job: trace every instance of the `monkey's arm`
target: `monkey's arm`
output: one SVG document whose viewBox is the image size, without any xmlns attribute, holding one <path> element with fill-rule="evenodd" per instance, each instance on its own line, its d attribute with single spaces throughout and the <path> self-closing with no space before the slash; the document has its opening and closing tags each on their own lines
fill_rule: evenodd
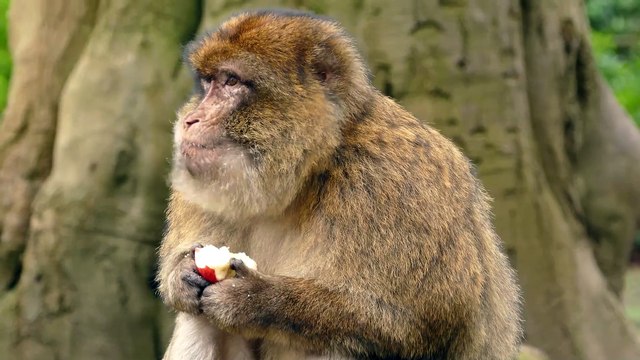
<svg viewBox="0 0 640 360">
<path fill-rule="evenodd" d="M 328 349 L 355 356 L 366 355 L 411 357 L 416 355 L 416 347 L 424 343 L 416 317 L 410 312 L 373 296 L 354 292 L 349 289 L 324 286 L 315 280 L 263 275 L 246 267 L 238 260 L 232 260 L 232 267 L 236 269 L 238 276 L 206 287 L 201 298 L 201 308 L 205 316 L 222 329 L 249 337 L 261 337 L 307 349 Z"/>
</svg>

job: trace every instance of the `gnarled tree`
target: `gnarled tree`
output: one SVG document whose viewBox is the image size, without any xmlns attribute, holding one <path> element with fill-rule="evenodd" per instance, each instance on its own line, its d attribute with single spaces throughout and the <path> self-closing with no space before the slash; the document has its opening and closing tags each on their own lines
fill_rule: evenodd
<svg viewBox="0 0 640 360">
<path fill-rule="evenodd" d="M 167 195 L 165 178 L 171 146 L 170 138 L 173 113 L 188 91 L 189 85 L 180 74 L 181 44 L 193 35 L 199 20 L 199 5 L 194 2 L 156 1 L 104 1 L 28 0 L 12 2 L 10 13 L 11 48 L 15 58 L 15 70 L 10 91 L 10 103 L 4 118 L 0 148 L 2 190 L 3 194 L 1 259 L 2 267 L 2 319 L 12 319 L 0 325 L 0 350 L 22 359 L 141 359 L 157 357 L 161 350 L 157 324 L 158 304 L 149 285 L 155 261 L 155 247 L 162 232 L 164 201 Z"/>
<path fill-rule="evenodd" d="M 335 17 L 355 35 L 374 73 L 376 85 L 458 143 L 477 165 L 480 176 L 495 199 L 495 222 L 518 272 L 524 292 L 527 342 L 544 349 L 554 360 L 640 359 L 640 342 L 624 317 L 618 296 L 632 239 L 640 218 L 640 152 L 640 135 L 598 74 L 593 61 L 582 0 L 415 0 L 384 1 L 298 0 L 264 1 L 208 0 L 204 2 L 138 1 L 66 1 L 20 0 L 11 3 L 11 45 L 15 63 L 9 104 L 0 133 L 0 230 L 0 315 L 13 321 L 0 323 L 0 351 L 18 352 L 25 359 L 49 358 L 51 352 L 64 359 L 152 358 L 162 351 L 159 321 L 166 312 L 154 299 L 148 280 L 153 276 L 154 248 L 160 236 L 172 113 L 188 91 L 188 75 L 181 70 L 179 49 L 200 21 L 203 30 L 242 8 L 284 6 L 308 9 Z"/>
</svg>

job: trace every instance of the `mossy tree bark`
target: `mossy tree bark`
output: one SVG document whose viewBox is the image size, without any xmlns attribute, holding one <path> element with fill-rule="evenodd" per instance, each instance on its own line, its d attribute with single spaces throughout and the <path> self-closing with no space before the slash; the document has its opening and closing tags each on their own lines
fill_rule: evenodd
<svg viewBox="0 0 640 360">
<path fill-rule="evenodd" d="M 63 1 L 31 0 L 13 2 L 10 9 L 10 44 L 14 64 L 8 103 L 0 129 L 0 312 L 3 320 L 0 324 L 0 353 L 8 353 L 16 340 L 17 317 L 15 289 L 21 273 L 23 254 L 29 235 L 29 223 L 32 212 L 32 202 L 42 183 L 51 171 L 53 146 L 58 116 L 58 106 L 63 86 L 85 45 L 94 24 L 98 1 L 81 1 L 77 0 Z"/>
<path fill-rule="evenodd" d="M 1 254 L 19 259 L 20 263 L 3 263 L 0 350 L 21 359 L 147 359 L 158 357 L 162 350 L 157 322 L 159 307 L 151 286 L 156 246 L 161 236 L 167 192 L 165 178 L 171 146 L 171 126 L 175 110 L 189 91 L 188 78 L 181 73 L 181 45 L 193 36 L 200 18 L 200 3 L 193 1 L 146 0 L 133 2 L 122 0 L 99 1 L 24 0 L 11 2 L 11 44 L 16 63 L 9 106 L 3 125 L 1 153 L 3 189 L 11 197 L 4 197 Z M 19 274 L 19 282 L 11 279 Z"/>
<path fill-rule="evenodd" d="M 243 7 L 297 7 L 331 15 L 343 23 L 356 37 L 372 68 L 376 85 L 454 140 L 476 163 L 480 176 L 495 199 L 496 226 L 518 271 L 524 291 L 527 341 L 547 352 L 552 359 L 585 360 L 609 358 L 623 360 L 640 358 L 640 343 L 624 317 L 618 297 L 631 239 L 640 219 L 640 150 L 640 134 L 617 104 L 594 68 L 582 0 L 402 0 L 391 2 L 380 0 L 345 1 L 339 0 L 205 0 L 200 29 L 208 28 Z M 198 2 L 98 0 L 94 2 L 23 0 L 12 2 L 12 46 L 16 64 L 9 107 L 0 134 L 0 177 L 3 200 L 0 209 L 0 261 L 0 314 L 15 321 L 0 323 L 0 351 L 18 351 L 24 359 L 50 358 L 50 352 L 61 358 L 152 358 L 162 351 L 161 320 L 166 313 L 154 299 L 147 281 L 152 277 L 153 251 L 160 234 L 172 113 L 189 89 L 187 77 L 179 62 L 180 44 L 191 35 L 200 18 Z M 40 13 L 25 24 L 17 8 L 40 8 L 60 6 L 69 17 L 60 28 L 45 26 L 48 13 Z M 36 48 L 46 53 L 62 49 L 53 39 L 63 38 L 71 44 L 54 60 L 29 56 Z M 34 71 L 44 71 L 45 88 L 29 88 Z M 55 137 L 53 160 L 49 154 Z"/>
<path fill-rule="evenodd" d="M 51 171 L 53 142 L 55 137 L 59 99 L 64 84 L 85 45 L 94 24 L 98 1 L 41 1 L 14 1 L 10 10 L 10 43 L 14 63 L 8 104 L 0 130 L 0 252 L 0 293 L 15 286 L 20 269 L 19 259 L 24 249 L 29 233 L 29 221 L 31 214 L 31 203 L 42 182 Z"/>
</svg>

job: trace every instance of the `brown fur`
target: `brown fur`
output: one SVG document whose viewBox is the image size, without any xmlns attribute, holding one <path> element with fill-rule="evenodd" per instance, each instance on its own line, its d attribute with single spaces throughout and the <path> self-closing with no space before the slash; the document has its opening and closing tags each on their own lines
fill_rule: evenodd
<svg viewBox="0 0 640 360">
<path fill-rule="evenodd" d="M 371 87 L 365 65 L 345 31 L 333 21 L 299 13 L 254 12 L 235 16 L 214 32 L 193 43 L 186 57 L 199 78 L 216 78 L 221 68 L 230 67 L 249 83 L 250 95 L 230 95 L 242 100 L 230 110 L 217 110 L 226 104 L 215 91 L 198 94 L 183 109 L 176 124 L 176 152 L 172 194 L 168 213 L 169 229 L 161 247 L 160 292 L 168 305 L 193 318 L 195 328 L 206 318 L 213 334 L 196 346 L 191 336 L 175 334 L 166 358 L 196 358 L 193 353 L 234 353 L 234 349 L 219 350 L 239 337 L 248 341 L 236 352 L 269 359 L 329 358 L 499 360 L 515 359 L 520 338 L 519 291 L 491 223 L 488 196 L 473 175 L 469 160 L 448 140 Z M 257 261 L 260 273 L 235 263 L 240 276 L 209 286 L 183 280 L 193 278 L 193 259 L 188 253 L 195 243 L 231 246 L 231 251 L 244 251 Z M 181 165 L 181 144 L 196 131 L 214 132 L 232 143 L 227 149 L 217 150 L 216 174 L 191 174 Z M 183 125 L 198 115 L 200 129 Z"/>
</svg>

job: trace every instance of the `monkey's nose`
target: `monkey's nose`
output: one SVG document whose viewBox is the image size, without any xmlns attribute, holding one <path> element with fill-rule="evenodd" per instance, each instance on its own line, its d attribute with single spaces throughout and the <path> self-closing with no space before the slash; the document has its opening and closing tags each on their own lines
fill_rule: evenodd
<svg viewBox="0 0 640 360">
<path fill-rule="evenodd" d="M 185 124 L 187 128 L 188 128 L 193 125 L 201 121 L 197 118 L 189 118 L 185 120 Z"/>
</svg>

